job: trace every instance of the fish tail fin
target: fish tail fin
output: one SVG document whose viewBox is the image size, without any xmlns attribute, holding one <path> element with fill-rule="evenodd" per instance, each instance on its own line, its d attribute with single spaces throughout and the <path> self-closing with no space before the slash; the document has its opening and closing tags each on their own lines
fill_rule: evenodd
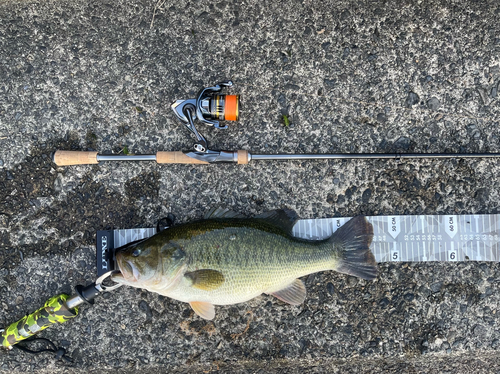
<svg viewBox="0 0 500 374">
<path fill-rule="evenodd" d="M 336 254 L 336 265 L 333 269 L 339 272 L 369 280 L 375 279 L 377 272 L 377 268 L 375 258 L 369 248 L 373 238 L 373 228 L 372 224 L 368 222 L 364 216 L 357 216 L 349 221 L 341 227 L 330 237 L 329 242 L 333 244 L 333 247 Z"/>
</svg>

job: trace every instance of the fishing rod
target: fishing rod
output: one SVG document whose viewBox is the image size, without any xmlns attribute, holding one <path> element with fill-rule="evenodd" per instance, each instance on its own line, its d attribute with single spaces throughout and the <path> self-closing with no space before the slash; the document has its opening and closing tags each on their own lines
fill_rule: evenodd
<svg viewBox="0 0 500 374">
<path fill-rule="evenodd" d="M 309 154 L 253 154 L 246 150 L 228 151 L 219 151 L 209 149 L 207 140 L 197 129 L 194 123 L 195 119 L 207 125 L 220 129 L 227 129 L 228 125 L 221 125 L 220 121 L 237 121 L 239 117 L 239 95 L 231 95 L 221 94 L 222 89 L 232 87 L 233 83 L 228 80 L 212 87 L 203 88 L 195 99 L 176 100 L 171 106 L 176 116 L 197 139 L 192 151 L 160 151 L 155 154 L 141 155 L 104 155 L 94 151 L 70 151 L 58 150 L 53 153 L 53 162 L 59 166 L 94 164 L 105 161 L 155 161 L 159 164 L 198 164 L 229 163 L 246 164 L 254 160 L 298 160 L 343 159 L 437 159 L 460 158 L 500 158 L 500 153 L 355 153 Z"/>
</svg>

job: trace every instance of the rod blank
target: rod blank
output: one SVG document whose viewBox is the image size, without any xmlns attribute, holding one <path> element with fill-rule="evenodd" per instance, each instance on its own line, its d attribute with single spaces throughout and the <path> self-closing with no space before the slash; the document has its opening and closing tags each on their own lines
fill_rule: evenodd
<svg viewBox="0 0 500 374">
<path fill-rule="evenodd" d="M 403 154 L 397 153 L 387 154 L 375 153 L 373 154 L 278 154 L 274 155 L 270 154 L 251 155 L 251 160 L 305 160 L 312 159 L 310 160 L 319 159 L 413 159 L 440 158 L 491 158 L 500 157 L 500 153 L 486 153 L 468 154 L 460 153 L 456 154 L 450 153 L 442 153 L 444 154 L 436 153 L 413 153 Z"/>
</svg>

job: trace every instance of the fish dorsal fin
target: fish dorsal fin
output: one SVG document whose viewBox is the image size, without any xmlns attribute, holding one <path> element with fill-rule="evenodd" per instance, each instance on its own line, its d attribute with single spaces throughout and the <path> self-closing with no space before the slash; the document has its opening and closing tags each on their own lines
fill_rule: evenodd
<svg viewBox="0 0 500 374">
<path fill-rule="evenodd" d="M 218 207 L 220 208 L 213 208 L 211 209 L 205 214 L 204 219 L 225 218 L 246 218 L 245 216 L 239 213 L 237 213 L 231 210 L 222 208 Z"/>
<path fill-rule="evenodd" d="M 224 275 L 220 272 L 215 270 L 209 269 L 204 269 L 186 273 L 184 276 L 192 282 L 191 287 L 197 288 L 202 290 L 211 291 L 216 289 L 220 287 L 224 282 Z"/>
<path fill-rule="evenodd" d="M 214 319 L 215 315 L 215 309 L 213 304 L 206 302 L 197 301 L 193 301 L 189 303 L 195 313 L 202 318 L 207 320 L 211 320 Z"/>
<path fill-rule="evenodd" d="M 292 230 L 294 226 L 298 219 L 298 217 L 295 211 L 288 209 L 279 209 L 277 210 L 269 211 L 256 216 L 253 218 L 260 219 L 266 220 L 265 221 L 285 230 L 288 234 L 292 235 Z"/>
<path fill-rule="evenodd" d="M 306 297 L 306 289 L 304 284 L 300 279 L 295 279 L 291 284 L 279 291 L 271 293 L 274 296 L 284 302 L 293 305 L 299 305 L 303 303 Z"/>
</svg>

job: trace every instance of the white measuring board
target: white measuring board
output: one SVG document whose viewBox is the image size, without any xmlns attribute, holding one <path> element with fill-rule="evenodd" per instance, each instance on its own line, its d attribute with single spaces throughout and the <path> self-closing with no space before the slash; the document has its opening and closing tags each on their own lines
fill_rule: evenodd
<svg viewBox="0 0 500 374">
<path fill-rule="evenodd" d="M 377 262 L 392 262 L 459 261 L 499 261 L 500 227 L 500 214 L 491 214 L 489 215 L 419 215 L 397 216 L 377 216 L 367 217 L 368 221 L 373 224 L 374 236 L 371 248 Z M 326 219 L 315 219 L 299 220 L 293 229 L 293 234 L 298 237 L 309 239 L 323 239 L 328 237 L 351 218 L 328 218 Z"/>
<path fill-rule="evenodd" d="M 125 229 L 113 230 L 114 242 L 114 247 L 117 248 L 129 243 L 139 240 L 147 238 L 154 235 L 156 232 L 156 228 L 141 228 L 137 229 Z"/>
<path fill-rule="evenodd" d="M 377 216 L 365 217 L 373 225 L 374 233 L 371 249 L 377 262 L 414 262 L 437 261 L 500 261 L 500 214 L 491 214 L 479 215 L 419 215 L 397 216 Z M 351 218 L 340 218 L 308 219 L 299 220 L 293 228 L 293 235 L 305 239 L 318 240 L 327 238 Z M 157 233 L 155 228 L 114 230 L 114 247 L 117 248 L 133 241 L 149 237 Z"/>
</svg>

